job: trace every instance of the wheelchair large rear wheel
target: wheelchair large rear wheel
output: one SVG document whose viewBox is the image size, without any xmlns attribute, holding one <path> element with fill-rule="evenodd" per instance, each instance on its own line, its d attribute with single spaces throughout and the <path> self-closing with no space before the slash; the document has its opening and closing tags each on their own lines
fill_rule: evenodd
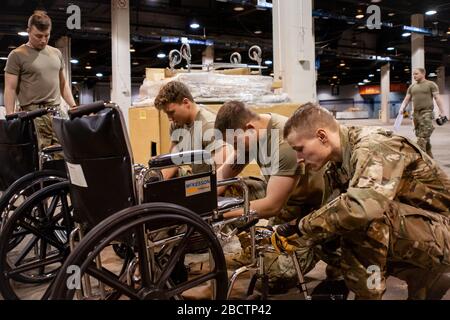
<svg viewBox="0 0 450 320">
<path fill-rule="evenodd" d="M 221 246 L 209 225 L 193 212 L 177 205 L 162 203 L 149 203 L 125 209 L 109 217 L 90 231 L 82 240 L 66 260 L 55 280 L 51 297 L 58 300 L 85 299 L 100 299 L 105 298 L 146 300 L 151 299 L 160 300 L 183 299 L 226 299 L 228 283 L 226 264 Z M 126 271 L 125 276 L 117 272 L 120 266 L 110 261 L 117 257 L 112 247 L 119 242 L 128 243 L 134 255 Z M 202 269 L 195 271 L 191 268 L 186 268 L 186 276 L 180 276 L 180 266 L 186 266 L 189 259 L 195 260 L 203 257 Z M 201 253 L 196 254 L 191 248 L 192 240 L 200 237 L 205 244 Z"/>
<path fill-rule="evenodd" d="M 49 185 L 66 180 L 66 174 L 63 172 L 55 170 L 43 170 L 30 173 L 22 177 L 13 183 L 3 194 L 0 198 L 0 231 L 6 222 L 6 221 L 25 200 L 34 193 Z"/>
<path fill-rule="evenodd" d="M 56 274 L 69 252 L 68 238 L 73 226 L 73 209 L 70 198 L 69 189 L 69 182 L 61 182 L 47 187 L 29 197 L 22 205 L 18 207 L 5 224 L 0 236 L 0 291 L 5 299 L 14 299 L 31 298 L 28 291 L 33 290 L 37 293 L 32 298 L 40 297 Z"/>
</svg>

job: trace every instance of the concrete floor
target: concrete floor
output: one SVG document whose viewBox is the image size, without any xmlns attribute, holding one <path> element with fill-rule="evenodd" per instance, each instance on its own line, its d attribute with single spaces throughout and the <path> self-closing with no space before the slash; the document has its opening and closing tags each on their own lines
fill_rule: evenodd
<svg viewBox="0 0 450 320">
<path fill-rule="evenodd" d="M 432 143 L 434 156 L 437 161 L 450 177 L 450 123 L 442 127 L 437 127 L 432 137 Z M 383 299 L 388 300 L 404 300 L 407 296 L 407 285 L 402 281 L 391 276 L 387 281 L 387 290 Z M 319 282 L 325 278 L 325 264 L 321 262 L 309 273 L 306 276 L 309 290 L 313 289 Z M 236 284 L 232 296 L 233 299 L 245 299 L 245 295 L 249 279 L 248 275 L 239 278 Z M 371 125 L 382 126 L 392 128 L 392 125 L 386 126 L 382 125 L 378 120 L 352 120 L 340 122 L 350 125 Z M 28 287 L 21 290 L 22 298 L 32 299 L 38 296 L 42 289 L 39 287 Z M 233 263 L 233 259 L 238 253 L 239 242 L 234 244 L 234 249 L 229 250 L 227 254 L 227 261 L 230 263 L 229 276 L 238 265 Z M 296 289 L 291 289 L 289 293 L 270 297 L 270 299 L 283 299 L 287 300 L 298 299 L 303 299 Z M 412 138 L 415 142 L 415 137 L 412 128 L 411 121 L 405 120 L 399 133 L 407 137 Z M 202 294 L 202 290 L 208 291 L 208 288 L 200 288 L 195 294 L 197 298 L 201 298 Z M 450 291 L 449 290 L 443 299 L 450 300 Z"/>
</svg>

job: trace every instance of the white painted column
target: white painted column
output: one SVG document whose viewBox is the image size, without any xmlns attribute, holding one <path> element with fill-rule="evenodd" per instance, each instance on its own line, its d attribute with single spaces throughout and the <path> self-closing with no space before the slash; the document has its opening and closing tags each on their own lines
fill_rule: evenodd
<svg viewBox="0 0 450 320">
<path fill-rule="evenodd" d="M 316 87 L 315 52 L 315 48 L 314 31 L 312 13 L 313 5 L 312 0 L 273 0 L 273 31 L 274 67 L 275 81 L 281 80 L 283 85 L 283 91 L 287 93 L 293 102 L 303 103 L 317 100 Z"/>
<path fill-rule="evenodd" d="M 450 104 L 449 106 L 450 101 L 450 97 L 449 92 L 447 92 L 445 84 L 446 75 L 445 70 L 445 66 L 441 66 L 437 68 L 437 78 L 436 82 L 439 88 L 439 91 L 441 95 L 444 106 L 444 111 L 446 116 L 450 118 Z"/>
<path fill-rule="evenodd" d="M 119 105 L 123 113 L 125 121 L 128 127 L 128 111 L 131 105 L 131 81 L 130 50 L 130 25 L 129 4 L 129 0 L 111 0 L 111 23 L 112 55 L 111 101 Z"/>
<path fill-rule="evenodd" d="M 202 64 L 205 66 L 201 69 L 206 70 L 207 70 L 207 67 L 205 65 L 212 64 L 214 61 L 214 46 L 207 46 L 205 50 L 203 51 L 202 56 Z"/>
<path fill-rule="evenodd" d="M 69 83 L 69 87 L 71 87 L 71 81 L 72 83 L 71 76 L 71 61 L 70 63 L 71 57 L 71 38 L 66 36 L 62 36 L 62 37 L 58 39 L 55 43 L 56 48 L 57 48 L 61 51 L 64 61 L 65 64 L 64 73 L 66 81 Z M 61 101 L 61 108 L 65 109 L 67 111 L 69 107 L 66 102 L 62 98 Z"/>
<path fill-rule="evenodd" d="M 425 62 L 424 39 L 424 35 L 412 32 L 411 37 L 411 71 L 412 83 L 414 82 L 412 74 L 413 74 L 414 69 L 419 68 L 425 68 Z M 413 27 L 424 28 L 424 18 L 423 14 L 415 14 L 411 16 L 411 23 Z"/>
<path fill-rule="evenodd" d="M 383 123 L 388 124 L 389 124 L 390 120 L 390 106 L 389 102 L 390 88 L 390 64 L 388 63 L 381 67 L 381 119 Z"/>
</svg>

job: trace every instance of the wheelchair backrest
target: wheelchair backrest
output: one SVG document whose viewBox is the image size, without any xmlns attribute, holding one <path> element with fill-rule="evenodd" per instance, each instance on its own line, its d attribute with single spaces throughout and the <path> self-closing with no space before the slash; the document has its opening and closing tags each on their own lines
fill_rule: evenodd
<svg viewBox="0 0 450 320">
<path fill-rule="evenodd" d="M 63 148 L 64 156 L 71 185 L 71 197 L 74 208 L 75 219 L 91 228 L 107 217 L 118 211 L 136 204 L 136 193 L 134 181 L 132 154 L 122 114 L 118 107 L 110 105 L 95 109 L 89 109 L 89 105 L 69 114 L 71 119 L 54 118 L 53 123 L 55 132 Z"/>
<path fill-rule="evenodd" d="M 38 151 L 38 147 L 36 134 L 33 119 L 21 117 L 17 114 L 12 116 L 7 116 L 6 119 L 0 120 L 0 191 L 6 190 L 12 183 L 26 174 L 35 171 L 39 170 Z"/>
</svg>

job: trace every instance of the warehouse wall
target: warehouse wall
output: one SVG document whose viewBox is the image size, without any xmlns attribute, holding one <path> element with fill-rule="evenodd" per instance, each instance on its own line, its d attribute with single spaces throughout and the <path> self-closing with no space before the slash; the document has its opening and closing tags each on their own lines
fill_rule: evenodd
<svg viewBox="0 0 450 320">
<path fill-rule="evenodd" d="M 360 96 L 358 86 L 352 85 L 345 85 L 339 87 L 339 95 L 332 95 L 332 91 L 331 86 L 318 86 L 318 99 L 321 104 L 331 110 L 339 112 L 345 111 L 349 108 L 357 108 L 369 112 L 369 118 L 378 118 L 381 105 L 381 95 Z M 404 93 L 391 92 L 389 98 L 391 106 L 391 116 L 394 117 L 397 113 L 404 98 Z"/>
<path fill-rule="evenodd" d="M 89 87 L 85 85 L 77 86 L 80 93 L 80 104 L 92 103 L 92 102 L 100 100 L 109 101 L 111 100 L 110 84 L 105 82 L 97 82 L 94 87 Z M 140 84 L 132 84 L 132 101 L 134 101 L 138 98 Z"/>
</svg>

